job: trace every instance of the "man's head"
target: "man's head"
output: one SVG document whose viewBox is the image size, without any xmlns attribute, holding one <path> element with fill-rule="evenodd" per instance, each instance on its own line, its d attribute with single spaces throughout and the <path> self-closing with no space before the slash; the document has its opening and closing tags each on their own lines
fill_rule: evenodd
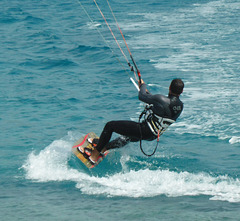
<svg viewBox="0 0 240 221">
<path fill-rule="evenodd" d="M 184 85 L 183 81 L 180 79 L 173 79 L 171 83 L 169 88 L 170 92 L 170 93 L 175 94 L 179 96 L 183 91 Z"/>
</svg>

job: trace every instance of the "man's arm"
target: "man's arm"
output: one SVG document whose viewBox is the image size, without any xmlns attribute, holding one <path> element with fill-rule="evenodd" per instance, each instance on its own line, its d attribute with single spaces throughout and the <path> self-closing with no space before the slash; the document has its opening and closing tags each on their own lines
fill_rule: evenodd
<svg viewBox="0 0 240 221">
<path fill-rule="evenodd" d="M 151 104 L 155 103 L 154 95 L 153 95 L 148 91 L 146 87 L 147 87 L 147 86 L 143 80 L 142 79 L 140 83 L 140 80 L 139 83 L 138 81 L 140 90 L 139 92 L 139 96 L 138 94 L 139 100 L 140 100 L 146 103 Z"/>
<path fill-rule="evenodd" d="M 170 103 L 170 100 L 166 97 L 162 95 L 158 94 L 153 95 L 146 89 L 147 85 L 145 84 L 143 80 L 142 79 L 141 84 L 139 81 L 139 86 L 140 90 L 138 95 L 139 99 L 140 100 L 146 103 L 151 104 L 158 106 L 163 106 L 167 105 L 167 107 Z"/>
</svg>

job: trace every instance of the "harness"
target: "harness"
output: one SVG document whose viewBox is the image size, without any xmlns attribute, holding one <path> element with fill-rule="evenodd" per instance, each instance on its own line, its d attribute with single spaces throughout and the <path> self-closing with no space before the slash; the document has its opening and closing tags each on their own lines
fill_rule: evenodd
<svg viewBox="0 0 240 221">
<path fill-rule="evenodd" d="M 159 142 L 159 138 L 167 129 L 171 124 L 175 122 L 174 120 L 168 118 L 164 118 L 159 116 L 155 114 L 154 113 L 151 108 L 152 108 L 153 105 L 146 105 L 145 109 L 143 111 L 140 115 L 139 118 L 139 123 L 144 114 L 144 119 L 147 123 L 149 127 L 152 132 L 157 138 L 157 144 L 153 153 L 149 155 L 144 152 L 142 148 L 142 142 L 141 144 L 142 138 L 140 141 L 140 147 L 142 152 L 147 156 L 151 156 L 155 153 Z M 142 134 L 141 129 L 140 127 L 140 132 L 142 136 Z"/>
<path fill-rule="evenodd" d="M 174 120 L 166 118 L 161 117 L 153 113 L 152 108 L 151 110 L 152 105 L 147 105 L 144 111 L 143 111 L 145 116 L 144 117 L 144 118 L 152 132 L 155 136 L 159 136 L 163 134 L 170 125 L 175 122 Z"/>
</svg>

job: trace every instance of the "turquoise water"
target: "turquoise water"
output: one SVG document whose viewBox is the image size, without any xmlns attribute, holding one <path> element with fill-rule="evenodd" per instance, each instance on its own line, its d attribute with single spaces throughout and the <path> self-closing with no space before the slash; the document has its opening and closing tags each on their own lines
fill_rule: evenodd
<svg viewBox="0 0 240 221">
<path fill-rule="evenodd" d="M 71 148 L 75 141 L 88 132 L 93 131 L 99 134 L 107 121 L 123 119 L 137 120 L 143 106 L 137 98 L 137 92 L 129 79 L 130 72 L 126 73 L 116 59 L 116 54 L 127 70 L 126 63 L 96 7 L 92 1 L 81 1 L 95 23 L 91 23 L 78 1 L 15 1 L 0 0 L 0 62 L 1 66 L 0 99 L 1 152 L 0 207 L 1 220 L 239 220 L 240 206 L 239 156 L 240 150 L 239 74 L 240 46 L 240 4 L 239 0 L 143 1 L 110 1 L 112 7 L 143 77 L 152 93 L 167 94 L 169 84 L 172 78 L 179 77 L 185 81 L 185 90 L 181 97 L 185 107 L 180 119 L 161 137 L 158 150 L 153 157 L 147 158 L 141 152 L 138 143 L 131 143 L 125 148 L 112 151 L 100 165 L 92 170 L 85 169 L 71 153 Z M 105 0 L 98 3 L 126 53 L 125 48 Z M 155 141 L 143 143 L 145 151 L 150 153 L 156 145 Z M 113 54 L 96 30 L 97 26 L 113 50 Z"/>
</svg>

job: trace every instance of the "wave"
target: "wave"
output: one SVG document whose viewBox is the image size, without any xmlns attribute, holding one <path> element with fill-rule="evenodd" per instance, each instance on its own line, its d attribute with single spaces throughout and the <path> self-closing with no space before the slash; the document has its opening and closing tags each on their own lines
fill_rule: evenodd
<svg viewBox="0 0 240 221">
<path fill-rule="evenodd" d="M 100 49 L 101 51 L 101 52 L 106 50 L 107 49 L 109 48 L 105 46 L 94 46 L 82 45 L 78 45 L 78 46 L 74 48 L 69 50 L 69 52 L 73 53 L 75 55 L 82 55 L 82 54 L 87 52 L 88 53 L 92 53 L 94 54 L 99 53 Z"/>
<path fill-rule="evenodd" d="M 137 198 L 142 197 L 152 197 L 160 195 L 165 195 L 169 197 L 190 196 L 195 196 L 204 195 L 209 196 L 209 200 L 219 200 L 231 202 L 240 202 L 240 180 L 232 178 L 227 175 L 223 176 L 214 176 L 204 172 L 196 173 L 191 173 L 186 171 L 178 172 L 160 168 L 151 169 L 147 168 L 147 163 L 142 159 L 138 164 L 143 164 L 142 168 L 135 170 L 127 166 L 128 161 L 133 161 L 131 156 L 122 156 L 118 162 L 121 166 L 121 171 L 116 171 L 116 167 L 108 164 L 106 159 L 96 169 L 100 172 L 107 164 L 109 170 L 113 170 L 111 174 L 107 173 L 100 176 L 95 172 L 82 167 L 78 168 L 75 166 L 70 165 L 71 153 L 71 148 L 75 140 L 81 136 L 70 131 L 67 136 L 59 140 L 56 140 L 38 153 L 34 152 L 30 153 L 25 163 L 22 167 L 26 173 L 26 178 L 35 182 L 70 181 L 75 182 L 77 187 L 83 194 L 92 195 L 101 195 L 109 197 L 114 197 L 116 196 Z M 109 158 L 114 153 L 110 153 L 108 157 Z"/>
<path fill-rule="evenodd" d="M 67 67 L 71 67 L 76 66 L 76 63 L 73 61 L 69 59 L 65 58 L 62 59 L 60 58 L 53 59 L 53 58 L 50 59 L 40 58 L 38 59 L 29 59 L 19 64 L 22 67 L 28 66 L 29 67 L 38 67 L 42 70 L 50 70 L 54 68 L 62 67 L 66 68 Z"/>
<path fill-rule="evenodd" d="M 230 144 L 233 144 L 240 143 L 240 137 L 238 136 L 233 136 L 229 141 Z"/>
<path fill-rule="evenodd" d="M 209 195 L 211 200 L 220 200 L 232 202 L 240 202 L 240 180 L 235 180 L 227 176 L 222 176 L 214 177 L 208 174 L 203 173 L 195 174 L 187 172 L 181 172 L 179 173 L 167 170 L 155 170 L 143 169 L 145 170 L 134 171 L 132 170 L 126 173 L 118 173 L 114 175 L 100 178 L 98 177 L 91 177 L 89 176 L 87 180 L 82 180 L 77 183 L 76 187 L 82 190 L 83 193 L 88 194 L 104 194 L 108 196 L 144 197 L 152 197 L 160 195 L 165 195 L 169 197 L 188 196 Z"/>
</svg>

